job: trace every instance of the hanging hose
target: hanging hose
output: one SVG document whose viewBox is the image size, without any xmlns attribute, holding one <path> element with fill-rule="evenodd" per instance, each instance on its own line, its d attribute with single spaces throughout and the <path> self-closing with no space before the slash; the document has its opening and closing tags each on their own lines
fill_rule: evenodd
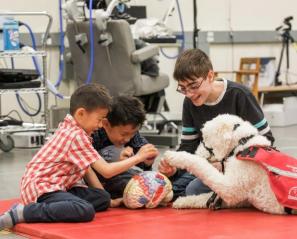
<svg viewBox="0 0 297 239">
<path fill-rule="evenodd" d="M 181 31 L 182 31 L 181 37 L 182 43 L 180 51 L 183 51 L 185 47 L 185 39 L 184 26 L 182 18 L 181 10 L 180 7 L 179 2 L 180 1 L 176 0 L 176 2 L 178 13 L 179 18 L 181 27 Z M 167 58 L 170 59 L 175 59 L 179 56 L 179 52 L 178 54 L 174 56 L 170 56 L 165 53 L 163 49 L 164 48 L 160 48 L 161 53 Z"/>
<path fill-rule="evenodd" d="M 26 27 L 28 29 L 31 39 L 32 43 L 32 47 L 35 51 L 37 47 L 36 46 L 36 42 L 34 34 L 32 30 L 29 25 L 23 22 L 19 22 L 19 25 L 22 26 L 22 25 Z M 35 68 L 40 76 L 42 75 L 42 73 L 37 60 L 35 56 L 32 57 L 32 58 Z"/>
<path fill-rule="evenodd" d="M 93 27 L 92 12 L 92 8 L 93 0 L 90 0 L 89 3 L 89 24 L 90 30 L 89 28 L 90 34 L 90 64 L 87 79 L 85 83 L 86 84 L 87 84 L 91 83 L 93 71 L 94 65 L 94 46 L 93 31 Z"/>
<path fill-rule="evenodd" d="M 27 110 L 23 105 L 23 100 L 18 93 L 16 93 L 16 97 L 19 105 L 20 107 L 24 113 L 31 117 L 37 116 L 41 111 L 42 102 L 41 99 L 40 94 L 37 93 L 36 96 L 37 94 L 38 104 L 38 110 L 37 108 L 36 112 L 32 113 Z"/>
<path fill-rule="evenodd" d="M 55 87 L 59 87 L 63 79 L 64 65 L 64 53 L 65 49 L 64 44 L 64 36 L 63 25 L 62 8 L 62 0 L 59 0 L 59 18 L 60 24 L 59 22 L 60 32 L 60 37 L 59 56 L 59 76 L 57 81 L 54 85 Z"/>
<path fill-rule="evenodd" d="M 38 109 L 33 113 L 29 112 L 23 105 L 23 101 L 19 94 L 17 92 L 16 94 L 17 102 L 24 113 L 31 117 L 37 116 L 40 112 L 42 107 L 42 103 L 41 98 L 39 93 L 36 93 L 38 101 Z M 20 26 L 25 26 L 28 30 L 31 37 L 32 43 L 32 47 L 35 51 L 36 49 L 36 41 L 32 30 L 29 25 L 23 22 L 19 22 Z M 42 75 L 39 65 L 35 56 L 32 57 L 32 58 L 35 68 L 40 76 Z"/>
<path fill-rule="evenodd" d="M 33 32 L 29 25 L 23 22 L 20 22 L 20 26 L 25 26 L 28 30 L 30 34 L 32 42 L 32 46 L 33 50 L 35 50 L 37 49 L 35 37 Z M 51 92 L 56 96 L 61 99 L 64 99 L 64 96 L 60 93 L 58 91 L 54 85 L 48 80 L 46 82 L 48 87 L 50 91 Z M 40 76 L 42 75 L 42 72 L 38 63 L 38 61 L 36 57 L 34 55 L 32 58 L 35 68 Z M 61 78 L 62 81 L 64 62 L 62 65 L 62 74 L 60 69 L 60 71 L 59 76 L 60 74 Z M 60 44 L 62 44 L 64 41 L 61 40 Z M 64 52 L 64 46 L 63 44 L 63 48 L 62 52 Z M 63 38 L 64 40 L 64 36 L 63 34 Z"/>
</svg>

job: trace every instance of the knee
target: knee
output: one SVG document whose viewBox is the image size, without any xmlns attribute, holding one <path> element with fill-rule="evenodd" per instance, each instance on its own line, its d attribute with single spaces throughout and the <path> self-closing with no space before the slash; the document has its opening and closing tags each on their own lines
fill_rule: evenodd
<svg viewBox="0 0 297 239">
<path fill-rule="evenodd" d="M 199 195 L 205 193 L 207 193 L 211 191 L 209 187 L 202 183 L 202 181 L 198 179 L 194 179 L 194 180 L 190 182 L 186 188 L 185 192 L 186 196 L 195 195 Z"/>
<path fill-rule="evenodd" d="M 97 198 L 95 202 L 93 204 L 95 211 L 98 212 L 107 210 L 110 206 L 111 198 L 110 194 L 106 191 L 101 189 L 96 189 L 97 193 Z"/>
<path fill-rule="evenodd" d="M 102 206 L 102 209 L 99 211 L 104 211 L 108 209 L 110 207 L 111 197 L 109 193 L 107 191 L 103 190 L 103 193 L 101 194 L 102 200 L 102 204 L 101 202 Z"/>
<path fill-rule="evenodd" d="M 81 209 L 80 216 L 79 216 L 82 222 L 86 222 L 91 221 L 94 219 L 96 211 L 95 213 L 95 211 L 93 205 L 87 202 L 82 205 L 81 204 Z"/>
</svg>

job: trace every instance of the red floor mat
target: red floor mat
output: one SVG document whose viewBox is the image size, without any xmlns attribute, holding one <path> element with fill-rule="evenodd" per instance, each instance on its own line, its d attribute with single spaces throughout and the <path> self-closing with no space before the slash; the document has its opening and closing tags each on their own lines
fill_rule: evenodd
<svg viewBox="0 0 297 239">
<path fill-rule="evenodd" d="M 73 238 L 82 239 L 86 238 L 91 239 L 95 238 L 114 239 L 152 239 L 156 239 L 205 238 L 227 239 L 228 238 L 244 238 L 248 239 L 252 238 L 259 239 L 257 238 L 281 239 L 296 238 L 297 228 L 297 216 L 279 216 L 267 214 L 253 210 L 246 210 L 240 209 L 215 211 L 205 210 L 177 210 L 169 208 L 133 210 L 123 209 L 111 209 L 105 212 L 96 214 L 95 220 L 89 223 L 57 223 L 47 224 L 43 223 L 29 224 L 20 224 L 15 227 L 15 232 L 26 236 L 32 238 L 68 239 Z M 11 200 L 7 201 L 0 201 L 0 213 L 9 208 L 16 200 Z"/>
</svg>

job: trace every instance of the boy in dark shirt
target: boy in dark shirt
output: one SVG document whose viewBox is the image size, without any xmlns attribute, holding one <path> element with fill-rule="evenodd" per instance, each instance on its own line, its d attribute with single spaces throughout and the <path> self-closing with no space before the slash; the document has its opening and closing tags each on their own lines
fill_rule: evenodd
<svg viewBox="0 0 297 239">
<path fill-rule="evenodd" d="M 106 161 L 111 162 L 122 160 L 124 160 L 136 154 L 142 146 L 148 144 L 147 140 L 139 134 L 138 130 L 139 130 L 145 120 L 145 113 L 143 104 L 137 98 L 129 96 L 121 96 L 114 98 L 111 111 L 108 113 L 107 117 L 103 122 L 103 127 L 93 134 L 93 146 Z M 136 174 L 144 170 L 150 170 L 155 159 L 148 159 L 125 172 L 114 177 L 107 179 L 98 174 L 97 175 L 102 183 L 106 191 L 110 193 L 112 199 L 121 198 L 126 185 L 131 178 Z"/>
<path fill-rule="evenodd" d="M 270 128 L 259 105 L 249 89 L 240 84 L 223 79 L 214 79 L 214 73 L 211 61 L 207 55 L 202 51 L 198 49 L 190 49 L 181 54 L 177 60 L 174 72 L 174 77 L 178 84 L 177 91 L 185 96 L 183 107 L 181 144 L 178 151 L 186 151 L 194 154 L 202 139 L 201 129 L 204 123 L 212 119 L 218 115 L 227 113 L 236 115 L 252 123 L 258 129 L 261 134 L 266 136 L 273 144 L 274 140 Z M 173 184 L 174 198 L 185 195 L 196 195 L 211 191 L 200 180 L 183 170 L 177 170 L 166 163 L 165 160 L 161 160 L 159 167 L 159 171 L 170 177 Z"/>
</svg>

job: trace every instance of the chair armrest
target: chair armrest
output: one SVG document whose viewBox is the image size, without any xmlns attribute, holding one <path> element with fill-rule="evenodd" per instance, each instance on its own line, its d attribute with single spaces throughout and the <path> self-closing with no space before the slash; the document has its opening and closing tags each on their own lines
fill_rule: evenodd
<svg viewBox="0 0 297 239">
<path fill-rule="evenodd" d="M 159 54 L 159 47 L 156 45 L 149 45 L 147 46 L 146 46 L 133 52 L 131 56 L 131 59 L 133 63 L 141 63 L 143 61 L 148 59 L 149 58 Z"/>
</svg>

